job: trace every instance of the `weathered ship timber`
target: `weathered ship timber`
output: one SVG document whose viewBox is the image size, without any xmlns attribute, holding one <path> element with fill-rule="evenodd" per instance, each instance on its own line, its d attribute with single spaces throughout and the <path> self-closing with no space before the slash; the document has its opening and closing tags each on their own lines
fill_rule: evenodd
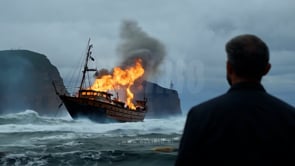
<svg viewBox="0 0 295 166">
<path fill-rule="evenodd" d="M 143 121 L 147 110 L 144 110 L 144 107 L 139 107 L 135 110 L 125 107 L 123 102 L 117 101 L 111 99 L 111 94 L 103 92 L 98 92 L 90 90 L 82 90 L 78 93 L 80 97 L 69 96 L 63 95 L 59 95 L 64 104 L 72 118 L 75 119 L 86 117 L 93 121 L 103 123 L 113 122 L 117 121 L 122 122 L 130 122 Z M 141 103 L 145 103 L 143 100 Z"/>
<path fill-rule="evenodd" d="M 60 94 L 54 84 L 54 87 L 57 94 L 60 98 L 65 106 L 68 112 L 73 119 L 86 118 L 99 123 L 120 122 L 134 122 L 143 121 L 145 117 L 147 111 L 147 107 L 146 105 L 147 101 L 145 97 L 144 100 L 137 100 L 135 104 L 135 108 L 131 108 L 127 106 L 125 102 L 119 101 L 118 96 L 113 98 L 111 93 L 101 91 L 97 91 L 87 88 L 82 88 L 85 80 L 85 74 L 89 71 L 95 71 L 92 69 L 88 69 L 88 60 L 93 59 L 91 56 L 91 51 L 92 45 L 89 45 L 88 41 L 88 50 L 86 55 L 86 59 L 84 67 L 82 79 L 79 90 L 77 94 L 72 96 L 65 94 Z"/>
</svg>

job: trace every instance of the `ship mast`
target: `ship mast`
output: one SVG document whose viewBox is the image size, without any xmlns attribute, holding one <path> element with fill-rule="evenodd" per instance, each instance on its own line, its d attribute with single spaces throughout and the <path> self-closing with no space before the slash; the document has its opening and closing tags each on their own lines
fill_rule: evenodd
<svg viewBox="0 0 295 166">
<path fill-rule="evenodd" d="M 79 90 L 82 90 L 84 82 L 85 82 L 85 76 L 87 71 L 93 71 L 93 69 L 88 69 L 88 63 L 89 59 L 94 60 L 92 56 L 91 58 L 92 51 L 91 53 L 91 48 L 93 47 L 92 43 L 90 46 L 90 38 L 89 38 L 87 46 L 87 51 L 85 63 L 84 65 L 83 74 Z"/>
</svg>

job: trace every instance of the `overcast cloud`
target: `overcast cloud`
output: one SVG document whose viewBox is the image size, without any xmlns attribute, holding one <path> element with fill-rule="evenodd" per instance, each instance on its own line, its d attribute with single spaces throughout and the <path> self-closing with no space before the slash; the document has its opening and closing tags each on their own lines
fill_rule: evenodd
<svg viewBox="0 0 295 166">
<path fill-rule="evenodd" d="M 90 36 L 94 45 L 93 54 L 96 58 L 96 64 L 98 68 L 106 68 L 110 69 L 119 63 L 117 48 L 120 42 L 120 27 L 123 20 L 135 20 L 145 33 L 161 42 L 166 47 L 166 56 L 158 74 L 150 80 L 169 88 L 171 79 L 180 95 L 183 111 L 187 111 L 192 106 L 226 91 L 228 87 L 225 77 L 225 56 L 224 45 L 229 39 L 238 34 L 247 33 L 255 34 L 262 38 L 269 46 L 271 54 L 272 69 L 268 76 L 264 78 L 263 83 L 269 92 L 295 105 L 295 43 L 295 23 L 294 19 L 295 13 L 295 0 L 250 0 L 246 1 L 230 0 L 203 1 L 199 0 L 183 0 L 179 1 L 157 0 L 54 0 L 48 1 L 32 0 L 0 0 L 0 50 L 15 49 L 26 49 L 45 54 L 54 65 L 58 67 L 66 83 L 68 73 L 75 68 L 86 47 L 87 40 Z"/>
</svg>

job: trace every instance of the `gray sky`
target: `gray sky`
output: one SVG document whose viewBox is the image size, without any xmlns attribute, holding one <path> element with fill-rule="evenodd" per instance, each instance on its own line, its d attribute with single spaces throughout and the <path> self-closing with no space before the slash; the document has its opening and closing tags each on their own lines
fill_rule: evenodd
<svg viewBox="0 0 295 166">
<path fill-rule="evenodd" d="M 175 88 L 180 94 L 183 111 L 185 112 L 192 106 L 226 91 L 228 87 L 225 77 L 225 56 L 224 45 L 229 39 L 238 34 L 249 33 L 257 35 L 267 43 L 270 49 L 272 69 L 268 76 L 264 78 L 263 83 L 269 92 L 295 105 L 295 32 L 295 0 L 249 0 L 245 1 L 231 0 L 178 0 L 69 0 L 52 0 L 48 1 L 34 0 L 0 0 L 0 50 L 15 49 L 26 49 L 45 54 L 54 65 L 58 68 L 66 82 L 72 70 L 77 67 L 79 59 L 85 51 L 87 41 L 90 36 L 94 45 L 93 54 L 96 58 L 96 64 L 98 68 L 106 68 L 110 69 L 119 63 L 117 48 L 120 42 L 120 26 L 123 20 L 134 20 L 150 36 L 159 40 L 165 45 L 167 54 L 158 74 L 149 79 L 165 87 L 169 87 L 172 79 Z"/>
</svg>

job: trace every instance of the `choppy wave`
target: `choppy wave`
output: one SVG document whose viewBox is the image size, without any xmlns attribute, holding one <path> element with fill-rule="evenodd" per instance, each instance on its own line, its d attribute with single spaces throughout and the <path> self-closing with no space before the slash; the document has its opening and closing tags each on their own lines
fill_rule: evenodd
<svg viewBox="0 0 295 166">
<path fill-rule="evenodd" d="M 25 112 L 0 116 L 0 165 L 26 165 L 30 166 L 49 165 L 139 165 L 172 165 L 176 155 L 174 149 L 169 153 L 163 153 L 155 151 L 155 147 L 167 146 L 176 149 L 180 139 L 185 120 L 184 116 L 165 119 L 146 119 L 142 122 L 118 123 L 100 124 L 92 122 L 88 120 L 73 120 L 69 117 L 46 117 L 40 116 L 35 111 L 27 110 Z"/>
<path fill-rule="evenodd" d="M 68 117 L 58 118 L 41 116 L 36 112 L 32 110 L 25 110 L 24 112 L 8 114 L 0 116 L 0 125 L 7 124 L 54 124 L 71 122 L 72 120 Z"/>
<path fill-rule="evenodd" d="M 160 153 L 156 153 L 152 151 L 144 151 L 140 152 L 136 151 L 124 151 L 118 150 L 102 151 L 98 151 L 90 150 L 88 151 L 76 151 L 56 153 L 38 153 L 30 151 L 23 154 L 9 154 L 4 158 L 0 159 L 0 164 L 4 166 L 18 165 L 23 166 L 25 165 L 30 166 L 48 166 L 46 165 L 59 166 L 70 165 L 85 166 L 90 165 L 88 166 L 97 165 L 103 166 L 105 165 L 132 166 L 132 165 L 136 166 L 140 164 L 142 166 L 172 165 L 175 158 L 175 154 Z"/>
<path fill-rule="evenodd" d="M 184 117 L 177 117 L 165 119 L 145 119 L 144 122 L 136 122 L 116 123 L 100 124 L 92 122 L 88 120 L 73 120 L 69 117 L 60 117 L 56 118 L 39 116 L 37 112 L 30 110 L 26 110 L 25 112 L 0 116 L 0 133 L 39 132 L 50 132 L 54 131 L 65 132 L 91 133 L 103 133 L 110 136 L 114 135 L 131 135 L 146 134 L 157 133 L 166 134 L 181 133 L 183 128 L 184 121 Z"/>
</svg>

